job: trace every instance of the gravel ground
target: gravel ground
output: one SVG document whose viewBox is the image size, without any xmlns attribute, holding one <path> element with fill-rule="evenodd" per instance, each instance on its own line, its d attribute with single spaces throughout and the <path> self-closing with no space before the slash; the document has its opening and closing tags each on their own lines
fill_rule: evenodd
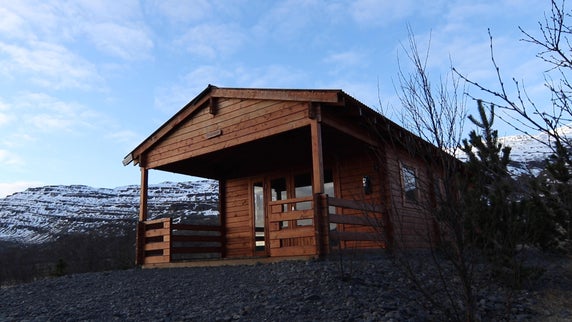
<svg viewBox="0 0 572 322">
<path fill-rule="evenodd" d="M 344 257 L 343 264 L 345 275 L 341 274 L 340 261 L 334 259 L 315 261 L 290 261 L 268 264 L 234 266 L 131 270 L 72 275 L 2 288 L 0 292 L 0 321 L 227 321 L 232 320 L 255 321 L 311 321 L 316 320 L 339 321 L 442 321 L 452 319 L 451 312 L 444 312 L 432 305 L 413 287 L 388 257 L 378 255 L 360 259 Z M 572 320 L 572 279 L 570 258 L 542 258 L 541 263 L 548 270 L 541 278 L 524 289 L 507 296 L 506 289 L 490 282 L 490 276 L 483 272 L 479 272 L 477 297 L 478 317 L 484 321 L 561 321 Z M 438 302 L 445 303 L 447 298 L 438 291 L 431 291 Z M 422 279 L 440 287 L 430 273 Z M 511 298 L 511 307 L 506 306 L 507 298 Z"/>
</svg>

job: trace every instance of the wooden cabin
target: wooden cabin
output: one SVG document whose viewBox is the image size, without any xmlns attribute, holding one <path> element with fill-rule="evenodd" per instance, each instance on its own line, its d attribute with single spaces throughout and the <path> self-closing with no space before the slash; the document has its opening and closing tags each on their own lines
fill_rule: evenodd
<svg viewBox="0 0 572 322">
<path fill-rule="evenodd" d="M 428 144 L 341 90 L 268 89 L 222 88 L 210 85 L 125 157 L 123 163 L 138 165 L 141 171 L 141 191 L 139 221 L 137 233 L 137 264 L 171 263 L 185 257 L 180 254 L 209 253 L 220 259 L 300 256 L 319 257 L 341 249 L 389 247 L 398 240 L 412 247 L 419 247 L 426 243 L 424 236 L 431 233 L 433 224 L 417 212 L 419 201 L 427 199 L 418 191 L 421 179 L 437 172 L 411 151 L 413 146 Z M 148 220 L 147 191 L 148 169 L 153 169 L 218 180 L 220 225 L 208 226 L 174 223 L 168 218 Z"/>
</svg>

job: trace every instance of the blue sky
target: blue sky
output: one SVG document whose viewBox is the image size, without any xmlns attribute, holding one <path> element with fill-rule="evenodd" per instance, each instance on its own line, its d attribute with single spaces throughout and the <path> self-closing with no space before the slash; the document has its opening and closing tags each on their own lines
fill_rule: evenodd
<svg viewBox="0 0 572 322">
<path fill-rule="evenodd" d="M 497 60 L 506 75 L 525 81 L 532 95 L 542 89 L 542 68 L 535 56 L 537 49 L 519 40 L 522 36 L 516 27 L 536 32 L 538 22 L 549 9 L 549 1 L 529 0 L 431 0 L 383 0 L 203 1 L 151 0 L 147 1 L 111 0 L 43 1 L 1 1 L 0 7 L 0 197 L 33 186 L 56 184 L 83 184 L 99 187 L 112 187 L 140 183 L 138 167 L 121 165 L 123 157 L 209 84 L 230 87 L 330 88 L 341 89 L 373 108 L 378 108 L 380 99 L 390 119 L 398 120 L 400 113 L 394 87 L 397 80 L 397 58 L 407 40 L 407 25 L 411 27 L 421 48 L 425 48 L 431 36 L 429 71 L 436 77 L 447 72 L 451 63 L 471 78 L 484 84 L 495 84 L 495 75 L 490 63 L 487 27 L 492 30 Z M 150 175 L 150 183 L 191 178 L 173 177 L 154 170 Z M 407 64 L 403 55 L 400 63 Z"/>
</svg>

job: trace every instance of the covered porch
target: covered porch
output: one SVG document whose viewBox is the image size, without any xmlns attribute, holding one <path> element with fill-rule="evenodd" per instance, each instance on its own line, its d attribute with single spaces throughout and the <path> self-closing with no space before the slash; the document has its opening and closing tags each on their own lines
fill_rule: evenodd
<svg viewBox="0 0 572 322">
<path fill-rule="evenodd" d="M 261 241 L 268 244 L 268 257 L 314 258 L 326 255 L 335 250 L 341 250 L 353 244 L 361 242 L 375 243 L 381 246 L 386 242 L 385 229 L 381 207 L 367 203 L 330 197 L 325 194 L 317 194 L 312 197 L 296 198 L 269 202 L 270 212 L 268 219 L 268 238 Z M 138 228 L 140 237 L 138 264 L 148 267 L 165 267 L 171 264 L 177 265 L 192 260 L 198 261 L 226 259 L 224 225 L 209 226 L 174 224 L 171 218 L 159 219 L 139 222 Z M 344 225 L 362 228 L 357 230 L 342 231 L 330 228 Z M 297 210 L 298 205 L 309 203 L 311 207 L 304 206 L 302 210 Z M 344 209 L 353 213 L 349 215 L 344 214 Z M 295 224 L 304 220 L 304 225 Z"/>
</svg>

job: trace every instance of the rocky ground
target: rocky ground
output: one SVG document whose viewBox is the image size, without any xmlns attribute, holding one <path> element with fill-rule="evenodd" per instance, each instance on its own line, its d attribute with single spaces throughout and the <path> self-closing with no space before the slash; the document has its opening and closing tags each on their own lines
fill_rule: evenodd
<svg viewBox="0 0 572 322">
<path fill-rule="evenodd" d="M 448 303 L 448 299 L 461 303 L 459 293 L 448 297 L 444 292 L 437 275 L 421 271 L 416 272 L 437 304 L 432 304 L 404 277 L 403 272 L 389 257 L 381 255 L 360 257 L 345 255 L 340 262 L 339 258 L 318 261 L 293 261 L 245 266 L 203 267 L 163 269 L 142 269 L 72 275 L 2 288 L 0 292 L 0 321 L 213 321 L 221 320 L 268 321 L 309 321 L 316 320 L 339 321 L 442 321 L 455 319 L 454 312 L 439 308 L 439 304 Z M 477 290 L 478 318 L 484 321 L 559 321 L 572 320 L 572 268 L 569 257 L 545 256 L 536 260 L 536 264 L 547 270 L 542 276 L 519 291 L 509 292 L 503 287 L 491 282 L 489 273 L 478 269 Z M 417 257 L 416 269 L 421 269 L 429 260 Z M 455 280 L 451 278 L 449 285 L 455 285 Z"/>
</svg>

